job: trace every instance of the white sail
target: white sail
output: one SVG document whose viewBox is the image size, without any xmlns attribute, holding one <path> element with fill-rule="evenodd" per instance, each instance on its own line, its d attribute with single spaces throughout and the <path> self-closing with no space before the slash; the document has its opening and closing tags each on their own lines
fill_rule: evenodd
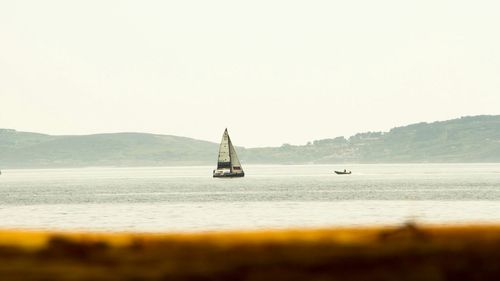
<svg viewBox="0 0 500 281">
<path fill-rule="evenodd" d="M 218 162 L 217 168 L 219 169 L 226 168 L 231 168 L 231 164 L 230 151 L 229 142 L 230 142 L 228 133 L 226 128 L 223 134 L 219 149 Z"/>
<path fill-rule="evenodd" d="M 240 163 L 233 145 L 232 144 L 231 140 L 229 138 L 229 150 L 231 162 L 231 169 L 233 173 L 243 173 L 243 170 Z"/>
</svg>

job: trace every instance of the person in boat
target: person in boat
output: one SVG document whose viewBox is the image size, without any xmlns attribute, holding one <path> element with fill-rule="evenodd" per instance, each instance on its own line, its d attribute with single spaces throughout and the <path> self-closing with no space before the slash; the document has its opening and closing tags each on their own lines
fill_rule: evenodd
<svg viewBox="0 0 500 281">
<path fill-rule="evenodd" d="M 344 173 L 347 173 L 346 169 L 344 169 Z"/>
</svg>

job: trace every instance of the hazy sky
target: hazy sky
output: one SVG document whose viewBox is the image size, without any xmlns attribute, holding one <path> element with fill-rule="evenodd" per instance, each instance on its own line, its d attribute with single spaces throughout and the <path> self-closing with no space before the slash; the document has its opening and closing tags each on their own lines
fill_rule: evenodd
<svg viewBox="0 0 500 281">
<path fill-rule="evenodd" d="M 445 120 L 465 115 L 500 114 L 500 5 L 498 1 L 445 1 L 441 0 L 347 1 L 122 1 L 59 1 L 0 1 L 0 127 L 56 134 L 82 134 L 106 132 L 132 131 L 179 135 L 219 142 L 225 126 L 237 145 L 248 146 L 280 145 L 284 143 L 302 144 L 310 140 L 353 134 L 357 132 L 386 130 L 392 127 L 422 121 Z"/>
</svg>

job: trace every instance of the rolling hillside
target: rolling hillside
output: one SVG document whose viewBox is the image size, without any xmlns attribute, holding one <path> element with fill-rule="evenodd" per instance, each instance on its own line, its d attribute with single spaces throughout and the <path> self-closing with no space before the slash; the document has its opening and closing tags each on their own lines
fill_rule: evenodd
<svg viewBox="0 0 500 281">
<path fill-rule="evenodd" d="M 307 145 L 300 146 L 284 145 L 278 148 L 258 148 L 245 150 L 242 157 L 249 162 L 272 163 L 340 163 L 345 162 L 368 163 L 448 162 L 500 162 L 500 116 L 476 116 L 431 123 L 420 123 L 392 129 L 388 132 L 374 132 L 360 133 L 348 138 L 340 137 L 315 141 Z"/>
<path fill-rule="evenodd" d="M 420 162 L 500 162 L 500 116 L 475 116 L 430 123 L 420 123 L 392 129 L 388 132 L 374 132 L 360 133 L 348 138 L 341 137 L 319 140 L 299 146 L 285 144 L 280 147 L 256 148 L 236 148 L 243 163 L 293 164 L 324 163 L 397 163 Z M 175 136 L 134 133 L 122 133 L 73 136 L 55 136 L 4 129 L 0 129 L 0 168 L 57 167 L 111 166 L 151 166 L 174 165 L 215 165 L 217 154 L 218 144 L 210 142 Z"/>
<path fill-rule="evenodd" d="M 76 136 L 52 136 L 39 134 L 19 132 L 11 130 L 0 130 L 0 166 L 5 167 L 69 167 L 92 166 L 147 166 L 170 165 L 195 165 L 206 164 L 213 161 L 217 154 L 218 145 L 214 143 L 181 137 L 138 133 L 123 133 Z"/>
</svg>

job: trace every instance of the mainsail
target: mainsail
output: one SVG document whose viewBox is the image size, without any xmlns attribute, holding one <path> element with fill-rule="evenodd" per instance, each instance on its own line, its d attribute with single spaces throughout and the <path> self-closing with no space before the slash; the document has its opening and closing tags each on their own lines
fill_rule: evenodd
<svg viewBox="0 0 500 281">
<path fill-rule="evenodd" d="M 227 129 L 224 132 L 220 145 L 219 150 L 217 169 L 230 168 L 231 168 L 230 146 L 230 141 Z M 231 146 L 232 148 L 232 143 Z"/>
<path fill-rule="evenodd" d="M 229 170 L 229 174 L 227 176 L 233 175 L 238 176 L 238 175 L 242 176 L 244 173 L 237 155 L 234 147 L 229 136 L 227 129 L 224 132 L 219 149 L 217 168 L 218 171 L 225 170 Z"/>
</svg>

